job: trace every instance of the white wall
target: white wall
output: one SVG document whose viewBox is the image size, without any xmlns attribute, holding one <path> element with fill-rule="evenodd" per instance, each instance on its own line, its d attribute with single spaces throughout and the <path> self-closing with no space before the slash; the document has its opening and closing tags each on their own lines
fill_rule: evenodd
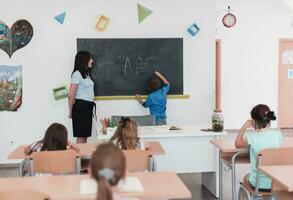
<svg viewBox="0 0 293 200">
<path fill-rule="evenodd" d="M 293 34 L 293 28 L 291 24 L 293 20 L 293 13 L 282 0 L 232 0 L 217 0 L 216 3 L 217 14 L 219 14 L 217 18 L 217 38 L 221 39 L 222 43 L 222 105 L 226 128 L 239 128 L 250 116 L 250 111 L 253 106 L 259 103 L 264 103 L 269 105 L 272 110 L 278 111 L 278 58 L 279 38 L 292 38 Z M 227 12 L 220 12 L 231 4 L 232 13 L 236 15 L 237 21 L 235 27 L 228 29 L 223 26 L 221 21 L 223 16 Z M 271 125 L 277 126 L 277 121 Z"/>
<path fill-rule="evenodd" d="M 127 38 L 140 37 L 184 37 L 184 93 L 192 95 L 190 99 L 180 100 L 168 100 L 168 123 L 175 124 L 209 124 L 212 111 L 214 107 L 214 57 L 215 23 L 216 16 L 214 0 L 157 0 L 139 1 L 129 0 L 125 1 L 109 0 L 42 0 L 31 0 L 27 1 L 17 0 L 10 0 L 0 5 L 6 8 L 1 10 L 1 20 L 10 26 L 17 20 L 23 18 L 28 20 L 34 26 L 34 35 L 32 40 L 26 47 L 15 52 L 11 59 L 2 51 L 0 51 L 0 64 L 15 65 L 23 65 L 23 103 L 18 112 L 0 112 L 1 133 L 0 152 L 0 163 L 12 162 L 5 159 L 13 149 L 22 144 L 28 144 L 43 137 L 46 128 L 53 122 L 63 123 L 68 129 L 71 136 L 72 134 L 71 122 L 68 118 L 67 100 L 55 101 L 52 96 L 52 88 L 65 84 L 69 84 L 70 76 L 73 66 L 73 62 L 76 51 L 76 37 L 83 37 L 97 38 L 106 37 L 123 37 Z M 127 100 L 117 101 L 97 101 L 97 111 L 99 117 L 108 117 L 114 114 L 123 114 L 130 115 L 147 113 L 148 111 L 142 108 L 134 101 Z M 138 2 L 154 11 L 141 25 L 137 21 L 136 2 Z M 95 30 L 95 24 L 100 14 L 104 14 L 111 18 L 110 24 L 105 32 L 101 33 Z M 192 37 L 185 31 L 193 22 L 197 22 L 201 29 L 196 37 Z M 59 24 L 52 18 L 62 12 L 67 11 L 64 25 Z"/>
</svg>

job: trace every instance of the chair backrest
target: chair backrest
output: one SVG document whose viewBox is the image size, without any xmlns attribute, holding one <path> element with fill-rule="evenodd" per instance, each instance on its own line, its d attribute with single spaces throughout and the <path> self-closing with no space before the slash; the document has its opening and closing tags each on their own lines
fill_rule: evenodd
<svg viewBox="0 0 293 200">
<path fill-rule="evenodd" d="M 149 171 L 153 171 L 153 166 L 154 166 L 152 157 L 147 151 L 143 150 L 123 150 L 124 154 L 126 158 L 126 165 L 128 172 L 136 172 Z"/>
<path fill-rule="evenodd" d="M 142 115 L 140 116 L 125 116 L 123 117 L 128 117 L 135 120 L 138 125 L 143 126 L 154 126 L 155 124 L 155 116 L 153 115 Z M 111 122 L 112 122 L 116 125 L 118 125 L 119 122 L 123 116 L 111 116 Z"/>
<path fill-rule="evenodd" d="M 258 166 L 261 165 L 292 165 L 293 163 L 293 148 L 291 147 L 285 148 L 271 148 L 265 149 L 259 152 L 258 155 Z"/>
<path fill-rule="evenodd" d="M 257 172 L 259 172 L 258 167 L 262 165 L 288 165 L 293 164 L 293 148 L 291 147 L 289 148 L 268 148 L 260 151 L 257 156 L 257 161 L 256 165 L 257 169 Z M 257 173 L 256 180 L 255 194 L 256 193 L 258 193 L 259 189 L 259 173 Z"/>
<path fill-rule="evenodd" d="M 36 172 L 37 173 L 73 173 L 80 174 L 80 158 L 76 151 L 72 150 L 64 150 L 60 151 L 50 151 L 34 152 L 31 157 L 30 159 L 30 163 L 31 175 L 34 176 Z"/>
<path fill-rule="evenodd" d="M 26 200 L 24 199 L 33 200 L 48 200 L 50 199 L 49 196 L 44 193 L 35 191 L 23 190 L 11 190 L 7 191 L 4 191 L 0 192 L 0 199 L 3 200 Z"/>
</svg>

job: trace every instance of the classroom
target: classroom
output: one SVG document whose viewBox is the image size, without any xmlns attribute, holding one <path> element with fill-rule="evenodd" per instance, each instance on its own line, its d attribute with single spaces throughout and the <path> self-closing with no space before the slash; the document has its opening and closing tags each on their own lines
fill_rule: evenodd
<svg viewBox="0 0 293 200">
<path fill-rule="evenodd" d="M 83 169 L 84 162 L 90 168 L 94 153 L 118 131 L 117 125 L 136 121 L 138 136 L 143 147 L 147 145 L 149 172 L 130 172 L 144 191 L 138 195 L 139 187 L 134 184 L 135 192 L 113 188 L 113 194 L 140 199 L 171 199 L 222 200 L 253 199 L 260 194 L 245 187 L 255 188 L 249 176 L 248 186 L 244 184 L 246 175 L 250 172 L 255 159 L 257 173 L 263 173 L 272 180 L 271 190 L 258 199 L 293 199 L 293 185 L 280 172 L 293 169 L 291 159 L 280 159 L 286 156 L 290 158 L 293 146 L 293 110 L 292 103 L 293 53 L 293 0 L 287 0 L 129 0 L 125 1 L 105 0 L 32 0 L 28 1 L 14 0 L 2 1 L 0 24 L 0 120 L 1 124 L 0 161 L 0 195 L 7 190 L 30 190 L 29 183 L 42 193 L 42 184 L 52 184 L 52 189 L 48 191 L 49 199 L 96 199 L 96 193 L 90 193 L 89 188 L 93 186 L 89 168 Z M 29 177 L 32 157 L 24 154 L 25 146 L 42 139 L 53 123 L 61 124 L 68 132 L 66 148 L 78 148 L 76 162 L 82 162 L 77 168 L 78 175 L 43 177 Z M 86 79 L 92 79 L 94 100 L 90 105 L 96 115 L 90 120 L 91 136 L 81 137 L 74 135 L 77 129 L 73 128 L 78 111 L 73 112 L 72 108 L 77 101 L 78 82 L 73 73 L 79 51 L 89 51 L 92 68 L 86 65 Z M 149 80 L 153 77 L 158 78 L 162 88 L 168 85 L 168 90 L 164 97 L 167 103 L 163 124 L 157 123 L 157 115 L 145 105 L 152 92 Z M 262 144 L 261 150 L 269 149 L 262 154 L 264 164 L 259 166 L 260 151 L 252 157 L 253 147 L 250 136 L 264 130 L 280 134 L 274 144 Z M 268 106 L 264 112 L 266 123 L 262 127 L 257 122 L 259 116 L 251 110 L 260 103 Z M 73 184 L 63 188 L 72 192 L 67 197 L 60 189 L 62 181 L 69 181 Z M 140 120 L 141 116 L 151 116 L 152 124 L 145 125 Z M 220 120 L 220 129 L 215 129 L 215 116 Z M 129 156 L 125 151 L 127 171 L 130 165 Z M 16 187 L 3 187 L 8 180 Z M 149 180 L 155 181 L 155 185 L 144 185 Z M 178 192 L 172 191 L 171 187 L 178 188 Z M 131 117 L 126 119 L 120 116 Z"/>
</svg>

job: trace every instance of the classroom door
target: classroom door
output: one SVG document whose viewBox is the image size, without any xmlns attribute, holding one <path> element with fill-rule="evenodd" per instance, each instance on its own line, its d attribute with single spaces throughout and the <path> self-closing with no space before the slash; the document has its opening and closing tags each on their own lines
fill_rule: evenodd
<svg viewBox="0 0 293 200">
<path fill-rule="evenodd" d="M 280 39 L 279 44 L 279 104 L 279 113 L 278 122 L 280 128 L 292 128 L 293 126 L 293 39 Z"/>
</svg>

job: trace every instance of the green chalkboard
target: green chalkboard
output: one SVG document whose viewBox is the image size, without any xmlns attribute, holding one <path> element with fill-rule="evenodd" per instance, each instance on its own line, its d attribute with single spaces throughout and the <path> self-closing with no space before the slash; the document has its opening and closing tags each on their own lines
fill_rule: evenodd
<svg viewBox="0 0 293 200">
<path fill-rule="evenodd" d="M 171 84 L 171 86 L 169 94 L 183 94 L 183 38 L 137 38 L 125 39 L 109 38 L 105 39 L 87 38 L 77 38 L 77 51 L 82 50 L 89 51 L 92 55 L 95 63 L 93 68 L 91 71 L 91 76 L 95 84 L 95 96 L 126 96 L 138 94 L 145 95 L 149 93 L 148 84 L 155 70 L 159 71 L 168 79 Z"/>
</svg>

